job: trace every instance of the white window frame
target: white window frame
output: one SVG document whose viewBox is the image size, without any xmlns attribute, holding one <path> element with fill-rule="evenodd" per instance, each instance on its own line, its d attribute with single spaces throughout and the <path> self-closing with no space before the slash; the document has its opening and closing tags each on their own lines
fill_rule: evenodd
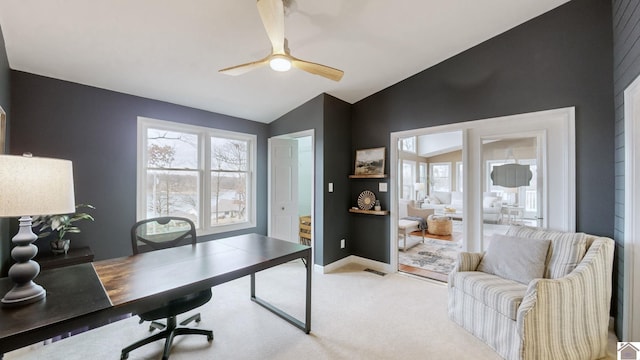
<svg viewBox="0 0 640 360">
<path fill-rule="evenodd" d="M 451 191 L 451 180 L 452 174 L 451 163 L 447 162 L 439 162 L 437 163 L 429 163 L 429 167 L 430 191 Z M 443 189 L 434 190 L 433 186 L 434 186 L 432 181 L 433 177 L 433 167 L 436 166 L 443 166 L 448 168 L 448 175 L 449 173 L 447 184 L 448 184 L 447 188 Z"/>
<path fill-rule="evenodd" d="M 457 163 L 456 161 L 456 191 L 461 192 L 463 192 L 464 188 L 463 179 L 464 168 L 463 163 L 462 161 L 458 161 Z"/>
<path fill-rule="evenodd" d="M 137 168 L 136 211 L 137 221 L 147 218 L 146 199 L 147 129 L 152 128 L 194 134 L 198 134 L 198 150 L 199 202 L 197 230 L 197 235 L 207 235 L 252 228 L 256 226 L 256 175 L 257 139 L 256 135 L 217 129 L 142 117 L 138 117 L 137 128 Z M 211 185 L 211 137 L 221 137 L 240 140 L 248 142 L 248 156 L 247 217 L 247 221 L 230 224 L 211 225 Z"/>
<path fill-rule="evenodd" d="M 403 179 L 402 184 L 402 198 L 409 200 L 415 200 L 415 193 L 416 171 L 416 161 L 403 159 L 402 162 Z M 408 185 L 404 183 L 404 167 L 406 163 L 411 169 L 410 181 Z M 405 190 L 409 191 L 409 194 L 405 193 Z M 406 186 L 409 189 L 405 189 Z"/>
</svg>

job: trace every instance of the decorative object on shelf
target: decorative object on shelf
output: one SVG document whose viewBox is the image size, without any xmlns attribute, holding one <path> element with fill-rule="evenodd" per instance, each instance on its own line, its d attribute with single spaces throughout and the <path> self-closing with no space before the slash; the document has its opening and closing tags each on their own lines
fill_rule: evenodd
<svg viewBox="0 0 640 360">
<path fill-rule="evenodd" d="M 355 168 L 354 175 L 383 175 L 385 166 L 385 147 L 381 147 L 379 148 L 365 149 L 356 151 Z"/>
<path fill-rule="evenodd" d="M 11 254 L 16 263 L 12 265 L 8 272 L 8 276 L 14 284 L 13 288 L 2 298 L 2 304 L 6 306 L 15 306 L 27 304 L 39 301 L 45 298 L 46 294 L 45 289 L 33 282 L 40 271 L 40 266 L 32 259 L 38 254 L 38 248 L 32 244 L 37 238 L 32 229 L 32 214 L 59 214 L 70 213 L 74 211 L 74 191 L 72 162 L 67 160 L 33 157 L 30 153 L 23 156 L 0 155 L 0 217 L 19 217 L 20 226 L 18 232 L 12 239 L 14 245 Z"/>
<path fill-rule="evenodd" d="M 40 226 L 38 238 L 44 238 L 50 236 L 53 232 L 54 238 L 50 241 L 51 251 L 52 253 L 57 254 L 67 253 L 70 244 L 70 240 L 64 237 L 69 233 L 80 233 L 80 229 L 72 223 L 81 220 L 89 220 L 94 221 L 93 216 L 87 213 L 79 213 L 77 212 L 72 214 L 58 215 L 45 215 L 34 217 L 33 226 Z M 96 209 L 94 206 L 87 204 L 79 204 L 75 206 L 76 211 L 80 208 Z"/>
<path fill-rule="evenodd" d="M 364 190 L 366 191 L 362 191 L 358 198 L 358 207 L 363 210 L 369 210 L 373 208 L 376 200 L 375 194 L 368 190 Z"/>
<path fill-rule="evenodd" d="M 452 207 L 446 207 L 446 205 L 444 208 L 444 212 L 447 213 L 455 213 L 456 211 L 456 209 Z"/>
<path fill-rule="evenodd" d="M 380 211 L 381 209 L 381 205 L 379 200 L 375 200 L 374 210 L 376 211 Z"/>
</svg>

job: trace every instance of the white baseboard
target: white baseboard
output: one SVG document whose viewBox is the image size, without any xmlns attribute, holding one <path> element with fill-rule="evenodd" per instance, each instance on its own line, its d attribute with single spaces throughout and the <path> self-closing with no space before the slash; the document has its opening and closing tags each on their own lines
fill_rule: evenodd
<svg viewBox="0 0 640 360">
<path fill-rule="evenodd" d="M 314 271 L 325 274 L 334 271 L 339 268 L 343 267 L 349 264 L 358 264 L 366 267 L 371 269 L 387 273 L 395 273 L 398 269 L 392 269 L 391 265 L 386 263 L 381 262 L 353 255 L 351 255 L 324 266 L 318 265 L 314 265 Z"/>
</svg>

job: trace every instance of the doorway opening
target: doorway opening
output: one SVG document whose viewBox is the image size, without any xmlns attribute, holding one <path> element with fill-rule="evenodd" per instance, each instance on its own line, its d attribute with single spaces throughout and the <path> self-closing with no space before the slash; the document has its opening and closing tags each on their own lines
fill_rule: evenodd
<svg viewBox="0 0 640 360">
<path fill-rule="evenodd" d="M 398 270 L 408 273 L 441 281 L 445 281 L 455 262 L 462 243 L 463 202 L 462 193 L 463 188 L 462 177 L 463 172 L 462 151 L 463 142 L 462 131 L 450 131 L 452 132 L 424 133 L 398 138 L 399 193 L 398 212 L 400 233 L 398 256 Z M 402 221 L 418 221 L 417 229 L 413 225 L 408 232 L 404 224 L 413 224 Z"/>
<path fill-rule="evenodd" d="M 401 259 L 407 251 L 404 246 L 400 221 L 412 206 L 422 210 L 430 209 L 432 218 L 444 218 L 442 223 L 427 223 L 427 235 L 431 226 L 441 236 L 448 236 L 452 246 L 430 251 L 422 251 L 425 258 L 413 262 L 438 262 L 448 250 L 453 259 L 436 271 L 441 273 L 435 279 L 445 281 L 459 251 L 482 252 L 488 247 L 492 233 L 503 233 L 514 224 L 548 227 L 566 231 L 575 231 L 575 108 L 564 108 L 405 131 L 391 134 L 390 164 L 391 178 L 391 223 L 390 238 L 395 240 L 390 241 L 391 267 L 403 271 Z M 506 168 L 526 170 L 526 179 L 513 183 L 494 182 L 492 175 L 503 175 Z M 414 246 L 443 239 L 433 239 L 412 237 Z M 415 159 L 406 154 L 415 145 Z M 501 170 L 495 171 L 501 165 L 510 165 Z M 426 149 L 433 149 L 431 155 Z"/>
<path fill-rule="evenodd" d="M 313 246 L 314 206 L 314 161 L 315 157 L 314 136 L 314 130 L 309 130 L 300 132 L 282 135 L 269 139 L 269 166 L 268 183 L 269 193 L 268 236 L 306 245 Z"/>
</svg>

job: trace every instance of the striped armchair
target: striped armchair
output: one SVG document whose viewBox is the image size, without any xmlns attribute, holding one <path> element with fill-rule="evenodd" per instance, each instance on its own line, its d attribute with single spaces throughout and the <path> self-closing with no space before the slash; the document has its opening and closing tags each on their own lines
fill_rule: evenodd
<svg viewBox="0 0 640 360">
<path fill-rule="evenodd" d="M 480 253 L 460 253 L 456 267 L 448 276 L 448 312 L 449 318 L 486 343 L 505 359 L 598 359 L 606 356 L 610 303 L 612 287 L 612 271 L 614 244 L 612 239 L 580 233 L 566 233 L 524 226 L 511 226 L 507 232 L 508 236 L 551 240 L 545 264 L 544 276 L 524 284 L 480 271 L 476 271 L 484 255 Z"/>
</svg>

